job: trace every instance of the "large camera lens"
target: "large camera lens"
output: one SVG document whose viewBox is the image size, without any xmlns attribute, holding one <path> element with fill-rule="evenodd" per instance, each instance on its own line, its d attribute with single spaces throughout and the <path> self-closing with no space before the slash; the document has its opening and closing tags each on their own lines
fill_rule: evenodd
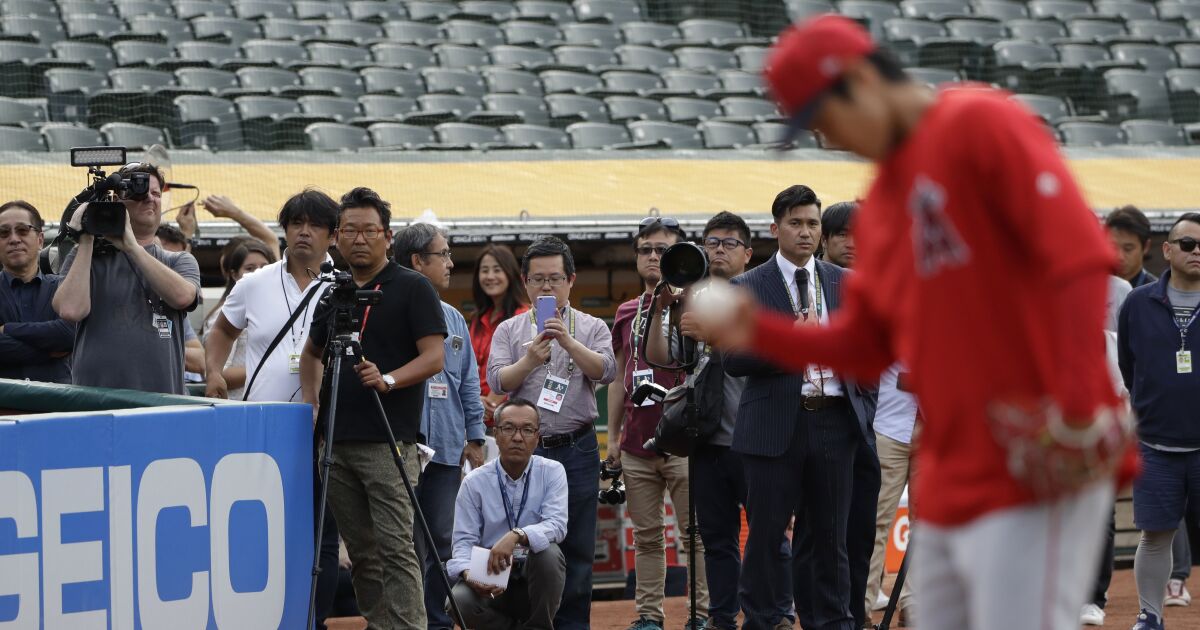
<svg viewBox="0 0 1200 630">
<path fill-rule="evenodd" d="M 702 248 L 690 242 L 679 242 L 669 248 L 661 258 L 660 265 L 664 280 L 670 285 L 676 287 L 686 287 L 702 279 L 707 273 L 707 258 Z"/>
</svg>

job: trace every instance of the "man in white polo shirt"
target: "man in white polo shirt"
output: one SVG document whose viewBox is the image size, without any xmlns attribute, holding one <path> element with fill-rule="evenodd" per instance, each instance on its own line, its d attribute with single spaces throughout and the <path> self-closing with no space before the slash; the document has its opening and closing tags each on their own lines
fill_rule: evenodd
<svg viewBox="0 0 1200 630">
<path fill-rule="evenodd" d="M 229 294 L 207 340 L 207 397 L 228 398 L 228 388 L 222 372 L 235 340 L 246 333 L 245 368 L 247 372 L 246 401 L 303 402 L 300 387 L 299 360 L 319 298 L 320 287 L 313 280 L 323 262 L 332 260 L 328 253 L 338 222 L 338 204 L 323 192 L 306 190 L 291 197 L 282 207 L 277 221 L 285 233 L 286 247 L 282 259 L 243 277 Z M 318 628 L 324 629 L 322 621 L 331 609 L 337 585 L 338 567 L 338 532 L 327 507 L 323 534 L 317 600 Z M 264 363 L 261 358 L 308 293 L 316 292 Z M 314 459 L 314 495 L 319 492 L 320 484 Z M 250 383 L 260 361 L 263 367 Z"/>
</svg>

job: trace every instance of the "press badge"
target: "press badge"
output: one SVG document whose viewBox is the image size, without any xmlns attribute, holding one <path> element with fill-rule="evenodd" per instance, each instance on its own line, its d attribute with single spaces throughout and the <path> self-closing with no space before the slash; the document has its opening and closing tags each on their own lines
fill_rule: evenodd
<svg viewBox="0 0 1200 630">
<path fill-rule="evenodd" d="M 298 374 L 300 371 L 300 354 L 296 353 L 292 353 L 288 355 L 288 361 L 289 369 L 290 373 L 294 374 Z"/>
<path fill-rule="evenodd" d="M 434 399 L 447 399 L 448 397 L 449 387 L 447 383 L 429 381 L 427 385 L 429 398 Z"/>
<path fill-rule="evenodd" d="M 654 371 L 651 369 L 635 370 L 632 375 L 632 387 L 635 392 L 641 384 L 654 381 Z M 652 399 L 648 397 L 640 406 L 643 407 L 653 406 L 656 402 Z"/>
<path fill-rule="evenodd" d="M 560 411 L 564 401 L 568 386 L 568 380 L 548 374 L 543 386 L 537 405 L 539 407 L 556 413 Z"/>
<path fill-rule="evenodd" d="M 1188 374 L 1192 373 L 1192 358 L 1190 350 L 1181 350 L 1176 353 L 1176 361 L 1177 373 L 1182 374 Z"/>
<path fill-rule="evenodd" d="M 159 339 L 170 339 L 172 336 L 170 321 L 166 316 L 158 313 L 152 313 L 152 325 L 158 332 Z"/>
</svg>

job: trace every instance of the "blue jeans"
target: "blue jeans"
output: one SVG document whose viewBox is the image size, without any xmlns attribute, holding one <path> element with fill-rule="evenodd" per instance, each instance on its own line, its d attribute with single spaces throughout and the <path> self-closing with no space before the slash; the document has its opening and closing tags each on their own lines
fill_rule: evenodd
<svg viewBox="0 0 1200 630">
<path fill-rule="evenodd" d="M 420 506 L 433 535 L 438 556 L 443 563 L 450 559 L 455 505 L 460 484 L 461 472 L 459 467 L 431 462 L 421 474 L 416 492 Z M 416 546 L 418 558 L 423 559 L 425 605 L 429 630 L 450 630 L 453 626 L 453 622 L 445 610 L 448 596 L 433 555 L 429 553 L 425 537 L 418 527 L 416 531 Z"/>
<path fill-rule="evenodd" d="M 561 603 L 554 620 L 555 630 L 586 629 L 590 627 L 590 607 L 592 591 L 592 573 L 595 556 L 600 462 L 597 439 L 593 431 L 567 445 L 551 449 L 537 448 L 535 454 L 560 462 L 564 466 L 568 483 L 568 527 L 565 539 L 560 545 L 566 560 L 566 577 Z"/>
</svg>

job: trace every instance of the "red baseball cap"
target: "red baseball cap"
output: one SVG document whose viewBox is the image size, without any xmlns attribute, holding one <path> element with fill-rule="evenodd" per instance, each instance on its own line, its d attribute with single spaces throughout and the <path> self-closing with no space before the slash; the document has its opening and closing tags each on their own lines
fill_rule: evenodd
<svg viewBox="0 0 1200 630">
<path fill-rule="evenodd" d="M 771 92 L 785 115 L 790 118 L 790 128 L 784 144 L 789 144 L 801 130 L 807 130 L 825 93 L 841 76 L 848 61 L 863 57 L 876 50 L 877 46 L 867 31 L 856 21 L 834 14 L 825 14 L 790 27 L 781 34 L 769 54 L 764 71 L 765 78 Z"/>
</svg>

